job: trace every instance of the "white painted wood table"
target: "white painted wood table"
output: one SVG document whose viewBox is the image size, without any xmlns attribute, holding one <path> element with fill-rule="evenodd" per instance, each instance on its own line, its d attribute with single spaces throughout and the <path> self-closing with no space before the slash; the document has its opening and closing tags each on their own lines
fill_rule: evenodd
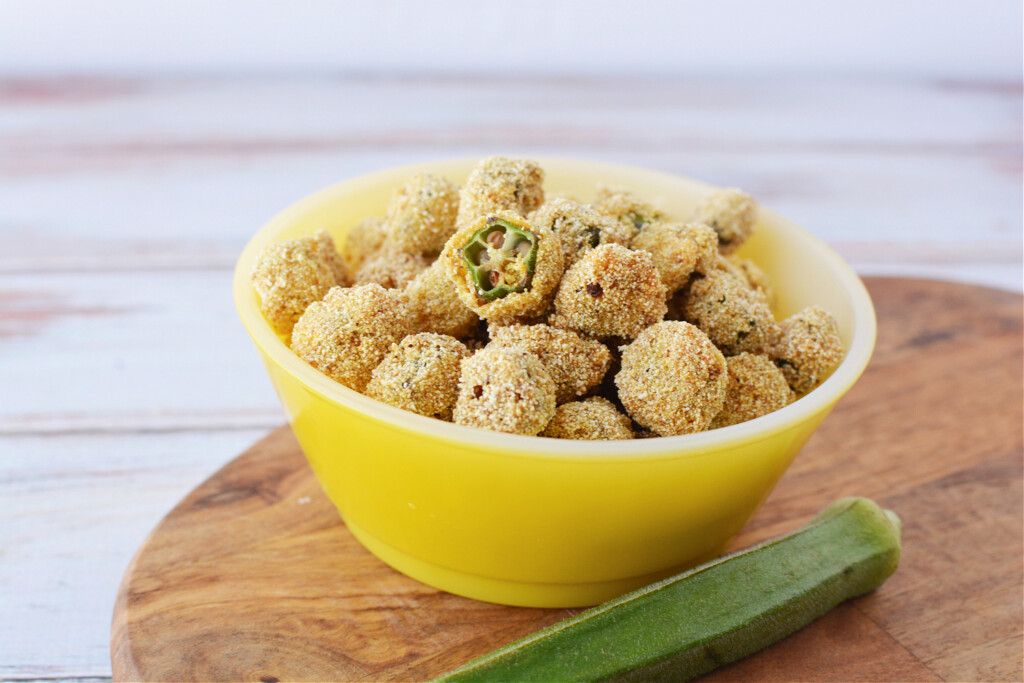
<svg viewBox="0 0 1024 683">
<path fill-rule="evenodd" d="M 641 165 L 743 189 L 827 240 L 863 274 L 917 275 L 967 281 L 1021 291 L 1021 83 L 875 80 L 731 80 L 436 77 L 341 77 L 147 80 L 90 78 L 0 80 L 0 604 L 0 680 L 88 680 L 109 678 L 109 624 L 116 588 L 130 557 L 150 529 L 186 492 L 285 418 L 230 301 L 233 261 L 251 233 L 279 209 L 321 186 L 383 167 L 444 157 L 494 154 L 565 156 Z"/>
</svg>

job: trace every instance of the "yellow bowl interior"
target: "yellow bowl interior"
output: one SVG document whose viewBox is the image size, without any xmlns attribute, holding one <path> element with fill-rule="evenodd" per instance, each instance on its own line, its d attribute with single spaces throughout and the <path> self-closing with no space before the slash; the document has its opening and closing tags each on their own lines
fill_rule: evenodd
<svg viewBox="0 0 1024 683">
<path fill-rule="evenodd" d="M 239 314 L 259 351 L 296 436 L 318 480 L 352 532 L 374 554 L 397 569 L 432 586 L 477 599 L 516 605 L 562 607 L 594 604 L 718 555 L 757 509 L 818 425 L 864 370 L 875 343 L 875 318 L 870 299 L 858 276 L 821 241 L 789 221 L 762 207 L 756 231 L 740 253 L 754 259 L 776 283 L 779 319 L 815 303 L 835 315 L 847 353 L 841 365 L 819 388 L 782 410 L 746 423 L 695 435 L 621 442 L 578 442 L 486 432 L 430 419 L 376 402 L 328 379 L 295 356 L 264 320 L 248 277 L 258 254 L 269 243 L 326 228 L 340 244 L 349 228 L 368 215 L 381 215 L 393 189 L 416 171 L 430 171 L 461 183 L 477 160 L 459 159 L 395 168 L 342 182 L 303 199 L 269 221 L 246 246 L 235 269 L 234 293 Z M 574 160 L 538 159 L 546 173 L 545 189 L 590 201 L 597 182 L 628 188 L 676 217 L 686 217 L 711 186 L 655 171 Z"/>
</svg>

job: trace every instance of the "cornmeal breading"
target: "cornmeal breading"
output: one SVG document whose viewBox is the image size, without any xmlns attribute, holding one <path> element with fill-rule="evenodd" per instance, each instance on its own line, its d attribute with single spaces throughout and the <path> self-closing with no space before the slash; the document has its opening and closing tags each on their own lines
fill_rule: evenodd
<svg viewBox="0 0 1024 683">
<path fill-rule="evenodd" d="M 844 353 L 835 318 L 813 305 L 779 324 L 773 312 L 776 288 L 759 264 L 734 252 L 755 230 L 758 207 L 752 198 L 734 188 L 710 192 L 683 221 L 633 192 L 599 185 L 593 205 L 544 191 L 544 170 L 529 160 L 489 157 L 478 162 L 461 188 L 441 176 L 419 172 L 394 191 L 382 217 L 369 217 L 349 229 L 340 254 L 326 231 L 269 245 L 258 259 L 251 276 L 265 318 L 303 360 L 337 382 L 379 401 L 426 416 L 486 430 L 569 439 L 625 439 L 680 435 L 742 423 L 782 408 L 818 386 L 839 365 Z"/>
</svg>

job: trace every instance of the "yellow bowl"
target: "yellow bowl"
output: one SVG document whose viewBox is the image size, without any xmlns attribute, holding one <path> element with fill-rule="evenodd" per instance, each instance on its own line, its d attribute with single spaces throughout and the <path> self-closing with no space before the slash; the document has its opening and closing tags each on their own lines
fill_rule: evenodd
<svg viewBox="0 0 1024 683">
<path fill-rule="evenodd" d="M 355 536 L 374 554 L 397 570 L 434 587 L 481 600 L 522 606 L 565 607 L 595 604 L 718 555 L 762 503 L 812 433 L 865 368 L 875 343 L 875 318 L 870 298 L 858 276 L 825 244 L 790 221 L 762 208 L 756 232 L 740 252 L 754 259 L 776 282 L 779 318 L 816 303 L 835 315 L 847 353 L 841 365 L 820 387 L 782 410 L 746 423 L 699 434 L 621 442 L 583 442 L 491 433 L 427 418 L 382 404 L 337 384 L 299 359 L 265 322 L 249 279 L 253 263 L 266 244 L 326 228 L 340 243 L 350 227 L 366 216 L 382 214 L 392 190 L 414 172 L 429 171 L 461 183 L 476 161 L 463 159 L 390 169 L 336 184 L 305 198 L 273 218 L 249 242 L 235 267 L 234 296 L 241 319 L 259 350 L 297 438 L 319 482 Z M 711 186 L 654 171 L 581 161 L 538 159 L 546 173 L 545 189 L 589 200 L 597 182 L 626 187 L 672 214 L 685 218 Z"/>
</svg>

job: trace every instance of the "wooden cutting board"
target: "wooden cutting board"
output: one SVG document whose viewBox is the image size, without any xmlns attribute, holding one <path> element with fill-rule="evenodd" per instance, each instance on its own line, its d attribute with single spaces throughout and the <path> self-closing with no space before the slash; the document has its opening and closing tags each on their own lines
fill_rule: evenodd
<svg viewBox="0 0 1024 683">
<path fill-rule="evenodd" d="M 916 280 L 868 279 L 879 318 L 878 347 L 868 370 L 818 431 L 759 512 L 732 545 L 738 549 L 802 525 L 836 497 L 865 495 L 896 511 L 904 521 L 904 554 L 899 570 L 880 590 L 843 605 L 775 646 L 706 676 L 705 680 L 811 681 L 1022 680 L 1022 299 L 1019 295 L 977 287 Z M 193 491 L 153 531 L 128 567 L 114 609 L 111 645 L 114 679 L 135 681 L 424 680 L 578 611 L 504 607 L 462 598 L 427 587 L 385 566 L 354 539 L 320 490 L 288 427 L 281 427 L 253 446 Z"/>
</svg>

